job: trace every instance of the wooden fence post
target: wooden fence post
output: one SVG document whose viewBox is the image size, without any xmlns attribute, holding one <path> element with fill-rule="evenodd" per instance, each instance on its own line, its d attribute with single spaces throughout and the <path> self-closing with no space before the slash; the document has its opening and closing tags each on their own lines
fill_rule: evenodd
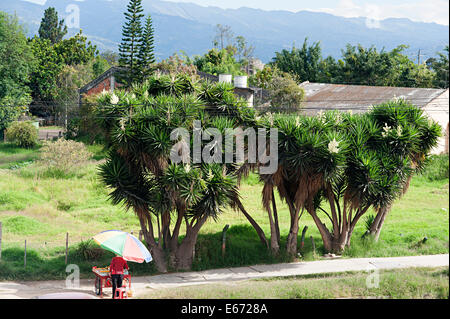
<svg viewBox="0 0 450 319">
<path fill-rule="evenodd" d="M 311 242 L 312 242 L 313 254 L 315 258 L 316 252 L 315 245 L 314 241 L 313 236 L 310 236 Z"/>
<path fill-rule="evenodd" d="M 65 263 L 67 266 L 68 256 L 68 242 L 69 234 L 67 231 L 66 236 L 66 244 L 65 259 Z"/>
<path fill-rule="evenodd" d="M 304 244 L 305 234 L 308 228 L 308 226 L 304 226 L 303 231 L 302 229 L 301 242 L 301 250 L 303 253 Z"/>
<path fill-rule="evenodd" d="M 26 268 L 26 262 L 27 252 L 26 254 L 27 246 L 27 242 L 25 238 L 24 254 L 24 268 Z"/>
</svg>

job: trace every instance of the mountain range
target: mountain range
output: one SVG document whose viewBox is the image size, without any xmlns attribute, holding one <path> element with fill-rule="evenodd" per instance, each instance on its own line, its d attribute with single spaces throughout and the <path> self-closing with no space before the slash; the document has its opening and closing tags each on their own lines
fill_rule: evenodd
<svg viewBox="0 0 450 319">
<path fill-rule="evenodd" d="M 275 52 L 301 45 L 306 37 L 311 44 L 320 40 L 323 57 L 331 55 L 338 59 L 347 43 L 354 45 L 360 44 L 366 47 L 374 46 L 378 49 L 390 50 L 401 44 L 410 45 L 406 52 L 415 62 L 420 48 L 422 62 L 429 57 L 434 56 L 448 44 L 450 27 L 433 23 L 414 22 L 408 19 L 392 18 L 373 22 L 364 17 L 356 18 L 345 18 L 325 13 L 305 11 L 294 12 L 284 11 L 268 11 L 244 7 L 237 9 L 224 9 L 216 7 L 205 7 L 190 3 L 181 3 L 153 0 L 143 0 L 143 6 L 146 14 L 151 14 L 155 31 L 155 51 L 158 61 L 180 50 L 191 56 L 204 53 L 211 48 L 216 24 L 229 25 L 236 36 L 242 34 L 255 48 L 255 56 L 267 63 L 275 56 Z M 69 35 L 76 34 L 81 27 L 84 35 L 102 51 L 107 50 L 117 51 L 122 35 L 122 27 L 128 0 L 47 0 L 44 6 L 24 0 L 0 0 L 0 10 L 18 16 L 20 22 L 26 26 L 28 36 L 36 35 L 45 9 L 49 7 L 55 7 L 60 17 L 69 19 L 79 11 L 79 26 L 69 28 Z"/>
</svg>

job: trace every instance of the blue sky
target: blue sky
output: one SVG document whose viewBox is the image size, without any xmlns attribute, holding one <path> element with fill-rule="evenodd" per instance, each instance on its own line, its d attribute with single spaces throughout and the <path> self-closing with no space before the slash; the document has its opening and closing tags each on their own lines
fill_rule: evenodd
<svg viewBox="0 0 450 319">
<path fill-rule="evenodd" d="M 267 10 L 286 10 L 295 12 L 305 10 L 325 12 L 340 16 L 349 17 L 356 17 L 360 16 L 378 20 L 391 17 L 402 18 L 408 18 L 414 21 L 429 22 L 433 22 L 446 25 L 449 25 L 449 0 L 316 0 L 312 1 L 300 0 L 165 0 L 175 2 L 190 2 L 205 6 L 215 6 L 223 8 L 238 8 L 243 6 Z M 47 0 L 22 0 L 26 1 L 44 4 Z M 74 2 L 79 1 L 90 1 L 88 0 L 73 0 Z M 145 2 L 150 0 L 142 0 Z"/>
</svg>

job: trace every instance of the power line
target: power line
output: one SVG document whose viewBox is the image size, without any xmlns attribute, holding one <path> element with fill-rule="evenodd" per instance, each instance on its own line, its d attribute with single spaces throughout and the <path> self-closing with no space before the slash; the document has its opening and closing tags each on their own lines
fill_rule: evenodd
<svg viewBox="0 0 450 319">
<path fill-rule="evenodd" d="M 347 99 L 320 99 L 306 100 L 300 103 L 311 103 L 334 102 L 371 102 L 375 101 L 390 102 L 396 97 L 392 98 L 369 98 Z M 147 106 L 151 106 L 155 103 L 148 102 L 150 103 L 138 103 L 118 104 L 107 104 L 85 103 L 81 103 L 81 104 L 95 106 L 110 107 L 128 107 Z M 425 97 L 421 98 L 411 98 L 403 96 L 400 96 L 396 99 L 403 99 L 408 102 L 421 101 L 427 102 L 428 101 L 431 103 L 440 100 L 447 100 L 446 97 L 439 96 L 435 98 L 430 99 Z M 51 107 L 60 105 L 67 106 L 79 106 L 80 104 L 75 102 L 68 103 L 51 101 L 38 101 L 49 105 L 36 104 L 30 106 L 43 107 Z M 215 106 L 215 104 L 202 101 L 197 102 L 199 103 L 189 103 L 192 105 L 198 106 L 202 105 L 209 106 Z M 0 107 L 19 107 L 24 106 L 23 104 L 0 104 Z M 232 104 L 228 104 L 235 106 L 248 104 L 247 100 L 240 102 L 235 102 Z M 183 104 L 183 100 L 178 100 L 178 103 Z M 221 105 L 219 102 L 217 105 Z M 223 105 L 228 105 L 224 103 Z"/>
</svg>

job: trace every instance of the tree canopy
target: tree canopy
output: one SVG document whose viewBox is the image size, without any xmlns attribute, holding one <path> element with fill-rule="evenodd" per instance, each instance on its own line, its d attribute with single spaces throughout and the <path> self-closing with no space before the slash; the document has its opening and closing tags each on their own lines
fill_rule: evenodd
<svg viewBox="0 0 450 319">
<path fill-rule="evenodd" d="M 44 12 L 44 17 L 42 18 L 40 26 L 38 32 L 40 38 L 49 40 L 53 44 L 60 42 L 67 33 L 67 27 L 64 22 L 65 19 L 59 20 L 57 10 L 52 7 L 48 7 Z"/>
<path fill-rule="evenodd" d="M 285 49 L 280 52 L 276 52 L 274 57 L 270 64 L 285 72 L 290 73 L 295 76 L 298 82 L 308 81 L 313 82 L 383 86 L 414 87 L 421 87 L 425 88 L 436 87 L 448 87 L 448 55 L 439 52 L 439 59 L 429 59 L 428 63 L 416 64 L 403 52 L 409 47 L 405 45 L 400 45 L 390 51 L 378 50 L 373 46 L 366 48 L 359 44 L 355 46 L 348 43 L 343 50 L 341 58 L 337 59 L 331 56 L 324 58 L 321 53 L 321 47 L 319 41 L 309 45 L 306 38 L 301 48 L 293 47 L 290 51 Z"/>
<path fill-rule="evenodd" d="M 30 76 L 36 65 L 32 51 L 27 42 L 23 28 L 19 25 L 17 17 L 10 16 L 3 12 L 0 12 L 0 106 L 0 133 L 14 120 L 22 113 L 26 112 L 31 101 L 29 85 Z"/>
<path fill-rule="evenodd" d="M 234 127 L 254 118 L 252 109 L 239 102 L 234 95 L 232 86 L 221 83 L 196 82 L 182 74 L 177 76 L 153 76 L 140 85 L 133 85 L 129 91 L 117 90 L 113 93 L 103 93 L 98 96 L 95 114 L 99 125 L 106 134 L 109 153 L 107 161 L 101 168 L 102 179 L 111 189 L 110 197 L 115 204 L 122 204 L 134 211 L 139 218 L 144 236 L 157 266 L 160 271 L 166 271 L 170 268 L 181 269 L 190 269 L 192 262 L 192 253 L 199 231 L 208 218 L 217 218 L 224 208 L 238 202 L 236 178 L 233 167 L 219 162 L 205 163 L 174 162 L 172 147 L 175 142 L 191 144 L 195 137 L 191 135 L 180 140 L 183 135 L 177 135 L 174 143 L 173 134 L 180 128 L 191 128 L 200 123 L 199 132 L 206 132 L 210 126 L 218 128 Z M 183 221 L 186 225 L 184 240 L 179 238 Z M 202 147 L 209 142 L 202 141 Z"/>
</svg>

